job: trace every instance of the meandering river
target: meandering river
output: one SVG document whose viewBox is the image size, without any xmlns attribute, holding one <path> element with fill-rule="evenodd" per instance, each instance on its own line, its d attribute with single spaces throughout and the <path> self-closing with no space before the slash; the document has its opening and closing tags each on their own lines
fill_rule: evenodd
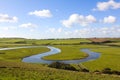
<svg viewBox="0 0 120 80">
<path fill-rule="evenodd" d="M 34 55 L 27 57 L 23 58 L 22 62 L 33 63 L 42 63 L 49 64 L 53 62 L 60 61 L 58 62 L 63 62 L 68 64 L 72 63 L 75 64 L 88 61 L 93 60 L 94 60 L 100 57 L 100 54 L 96 52 L 93 52 L 89 49 L 81 49 L 81 51 L 87 53 L 89 56 L 85 58 L 76 60 L 44 60 L 43 57 L 55 54 L 58 54 L 62 51 L 60 49 L 50 46 L 41 46 L 42 47 L 46 47 L 50 49 L 50 51 L 48 52 L 42 53 L 35 55 Z M 40 47 L 40 46 L 24 46 L 26 47 L 21 47 L 7 48 L 0 48 L 0 50 L 7 50 L 16 49 L 25 48 Z"/>
</svg>

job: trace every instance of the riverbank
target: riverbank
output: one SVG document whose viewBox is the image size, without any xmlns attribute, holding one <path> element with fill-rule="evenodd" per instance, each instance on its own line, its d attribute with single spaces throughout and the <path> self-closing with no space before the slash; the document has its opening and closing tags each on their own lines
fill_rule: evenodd
<svg viewBox="0 0 120 80">
<path fill-rule="evenodd" d="M 19 53 L 18 55 L 17 51 L 19 50 L 11 50 L 11 54 L 9 51 L 9 56 L 7 52 L 5 53 L 4 53 L 0 51 L 0 79 L 3 80 L 22 80 L 26 79 L 33 80 L 41 80 L 39 79 L 48 80 L 80 80 L 78 79 L 87 80 L 89 79 L 94 80 L 120 80 L 120 77 L 116 75 L 95 74 L 91 73 L 87 73 L 72 71 L 56 69 L 47 67 L 47 65 L 45 64 L 41 64 L 27 63 L 21 62 L 22 58 L 24 58 L 20 56 L 23 55 L 27 52 L 35 51 L 36 53 L 35 49 L 30 49 L 26 51 L 26 49 L 22 50 L 20 48 Z M 84 40 L 79 39 L 69 40 L 19 40 L 19 41 L 15 39 L 13 40 L 15 41 L 7 39 L 6 41 L 4 38 L 3 43 L 1 40 L 0 47 L 13 47 L 26 45 L 37 45 L 39 46 L 45 44 L 49 44 L 55 47 L 58 46 L 62 46 L 64 45 L 60 43 L 68 44 L 68 46 L 73 46 L 69 49 L 72 49 L 72 47 L 80 47 L 80 49 L 79 50 L 84 48 L 88 48 L 92 51 L 94 52 L 98 52 L 101 54 L 100 58 L 99 58 L 95 60 L 90 61 L 83 63 L 82 63 L 85 67 L 91 71 L 95 71 L 96 70 L 100 71 L 104 69 L 105 68 L 111 68 L 109 69 L 120 71 L 120 61 L 119 63 L 120 55 L 120 51 L 119 47 L 109 46 L 105 45 L 93 44 L 78 44 Z M 74 64 L 72 64 L 74 67 L 79 68 L 78 65 Z M 119 40 L 115 41 L 113 42 L 119 44 Z M 19 42 L 23 42 L 24 41 L 27 43 L 23 44 Z M 78 43 L 74 45 L 71 43 L 76 43 L 76 42 Z M 72 51 L 68 54 L 73 53 L 72 50 L 70 50 Z M 27 55 L 29 56 L 32 54 L 30 53 Z M 53 43 L 58 45 L 52 45 Z M 37 49 L 40 50 L 41 48 Z M 5 44 L 5 45 L 2 44 L 6 43 Z M 37 55 L 39 53 L 38 51 Z M 65 46 L 67 46 L 66 44 Z M 74 55 L 76 55 L 75 53 Z M 25 55 L 24 57 L 26 57 Z M 13 58 L 14 56 L 14 60 Z M 67 54 L 67 51 L 66 52 Z"/>
<path fill-rule="evenodd" d="M 0 60 L 3 61 L 12 61 L 17 62 L 15 61 L 20 62 L 21 62 L 24 57 L 30 56 L 36 54 L 40 53 L 38 54 L 49 51 L 49 49 L 45 47 L 41 47 L 29 46 L 24 47 L 26 46 L 23 47 L 19 47 L 7 48 L 0 48 Z"/>
<path fill-rule="evenodd" d="M 61 55 L 61 51 L 62 52 L 60 49 L 50 46 L 45 46 L 51 50 L 48 52 L 46 52 L 41 54 L 33 55 L 25 58 L 24 57 L 22 61 L 24 62 L 31 63 L 37 63 L 50 64 L 54 62 L 60 62 L 70 64 L 78 64 L 82 62 L 85 62 L 90 60 L 94 60 L 98 58 L 99 58 L 100 54 L 95 52 L 93 52 L 88 49 L 81 49 L 81 51 L 89 55 L 88 57 L 81 59 L 77 59 L 73 60 L 75 59 L 67 60 L 57 60 L 59 59 L 53 60 L 48 60 L 42 59 L 47 56 L 51 56 L 59 54 L 62 56 L 60 57 L 65 57 Z"/>
</svg>

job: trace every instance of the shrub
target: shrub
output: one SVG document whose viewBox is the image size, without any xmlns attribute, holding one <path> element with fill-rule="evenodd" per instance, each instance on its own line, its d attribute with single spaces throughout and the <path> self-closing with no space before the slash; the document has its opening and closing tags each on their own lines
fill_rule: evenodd
<svg viewBox="0 0 120 80">
<path fill-rule="evenodd" d="M 0 66 L 0 68 L 6 68 L 8 67 L 2 66 Z"/>
<path fill-rule="evenodd" d="M 102 73 L 107 74 L 113 74 L 120 75 L 120 71 L 113 70 L 113 72 L 110 68 L 106 68 L 102 70 Z"/>
<path fill-rule="evenodd" d="M 114 70 L 113 72 L 112 70 L 112 74 L 115 74 L 120 75 L 120 71 L 118 71 Z"/>
<path fill-rule="evenodd" d="M 99 70 L 95 70 L 94 72 L 101 72 Z"/>
<path fill-rule="evenodd" d="M 110 68 L 106 68 L 102 70 L 102 73 L 107 74 L 112 74 L 111 69 Z"/>
<path fill-rule="evenodd" d="M 75 68 L 69 64 L 67 64 L 59 62 L 54 62 L 50 64 L 47 66 L 49 67 L 60 69 L 69 70 L 77 71 L 76 68 Z"/>
<path fill-rule="evenodd" d="M 5 52 L 0 52 L 0 54 L 5 54 Z"/>
<path fill-rule="evenodd" d="M 21 44 L 26 44 L 28 42 L 24 41 L 19 41 L 14 43 Z"/>
<path fill-rule="evenodd" d="M 100 74 L 102 73 L 98 70 L 95 70 L 94 73 L 96 74 Z"/>
<path fill-rule="evenodd" d="M 82 72 L 89 72 L 89 70 L 85 68 L 81 69 Z"/>
</svg>

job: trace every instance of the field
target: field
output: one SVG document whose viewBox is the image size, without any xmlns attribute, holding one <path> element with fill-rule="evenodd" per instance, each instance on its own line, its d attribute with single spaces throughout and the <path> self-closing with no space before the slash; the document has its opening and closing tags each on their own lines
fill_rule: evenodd
<svg viewBox="0 0 120 80">
<path fill-rule="evenodd" d="M 62 52 L 59 54 L 52 55 L 44 57 L 44 59 L 51 60 L 74 60 L 84 58 L 88 56 L 86 53 L 82 52 L 81 53 L 81 49 L 86 48 L 95 48 L 106 47 L 106 46 L 92 45 L 90 44 L 86 45 L 87 44 L 80 46 L 82 45 L 54 45 L 54 47 L 56 47 L 60 49 L 61 49 Z M 61 56 L 62 56 L 62 57 L 61 58 Z"/>
<path fill-rule="evenodd" d="M 108 48 L 104 48 L 92 49 L 93 51 L 101 53 L 101 57 L 99 59 L 92 61 L 86 62 L 83 64 L 91 70 L 102 70 L 104 68 L 108 67 L 114 70 L 120 70 L 120 61 L 119 63 L 120 55 L 120 48 L 118 47 L 106 47 Z"/>
<path fill-rule="evenodd" d="M 84 58 L 88 56 L 87 54 L 80 51 L 80 49 L 87 48 L 88 48 L 95 52 L 99 52 L 101 54 L 100 58 L 99 58 L 95 60 L 82 63 L 83 67 L 84 66 L 91 71 L 89 73 L 77 71 L 61 70 L 62 69 L 49 68 L 47 64 L 41 64 L 25 63 L 21 62 L 22 58 L 32 55 L 49 51 L 49 49 L 44 47 L 28 48 L 15 49 L 11 50 L 6 50 L 0 51 L 0 80 L 120 80 L 120 76 L 116 75 L 100 74 L 96 74 L 92 71 L 98 70 L 100 71 L 104 69 L 105 68 L 111 68 L 109 69 L 120 71 L 120 61 L 119 63 L 120 55 L 120 51 L 119 47 L 120 39 L 112 39 L 110 38 L 106 39 L 112 41 L 107 43 L 101 42 L 93 43 L 93 41 L 88 39 L 62 39 L 38 40 L 33 39 L 15 38 L 1 38 L 0 41 L 0 47 L 2 48 L 7 47 L 26 46 L 33 46 L 50 45 L 58 48 L 61 49 L 62 52 L 59 54 L 48 56 L 44 57 L 44 59 L 51 60 L 68 60 L 79 59 Z M 79 69 L 78 64 L 70 64 L 73 66 L 77 69 Z"/>
<path fill-rule="evenodd" d="M 56 47 L 60 49 L 61 49 L 62 52 L 59 54 L 52 55 L 44 57 L 44 59 L 49 60 L 65 60 L 78 59 L 84 58 L 88 56 L 87 54 L 80 51 L 80 46 L 76 46 L 72 45 L 71 46 L 65 45 L 62 46 L 58 45 L 56 46 L 54 47 Z M 61 56 L 62 56 L 62 57 L 61 58 Z"/>
<path fill-rule="evenodd" d="M 3 80 L 118 80 L 120 79 L 118 76 L 112 75 L 114 76 L 110 75 L 112 76 L 108 75 L 103 75 L 99 74 L 87 73 L 72 71 L 63 70 L 51 68 L 49 68 L 40 64 L 33 64 L 14 62 L 0 62 L 0 64 L 2 64 L 3 66 L 0 65 L 1 69 L 0 70 L 0 79 Z M 8 67 L 5 67 L 6 66 Z"/>
<path fill-rule="evenodd" d="M 19 61 L 20 62 L 23 58 L 28 56 L 40 53 L 47 52 L 49 51 L 49 49 L 44 47 L 38 47 L 34 48 L 25 48 L 10 50 L 4 50 L 0 51 L 0 60 L 5 61 L 16 61 L 14 62 Z"/>
</svg>

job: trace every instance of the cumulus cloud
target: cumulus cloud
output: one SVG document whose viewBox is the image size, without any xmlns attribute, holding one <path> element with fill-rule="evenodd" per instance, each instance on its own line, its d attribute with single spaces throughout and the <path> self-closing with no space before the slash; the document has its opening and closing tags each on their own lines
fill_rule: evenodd
<svg viewBox="0 0 120 80">
<path fill-rule="evenodd" d="M 47 10 L 43 9 L 45 10 L 38 10 L 40 11 L 36 10 L 32 12 L 29 12 L 29 15 L 34 15 L 40 17 L 45 17 L 49 18 L 53 16 L 52 15 L 50 11 L 51 10 Z"/>
<path fill-rule="evenodd" d="M 13 22 L 17 22 L 18 20 L 18 18 L 16 16 L 12 17 L 11 17 L 7 14 L 0 14 L 0 22 L 8 22 L 12 23 Z"/>
<path fill-rule="evenodd" d="M 94 27 L 85 28 L 87 27 L 85 27 L 81 29 L 77 30 L 70 31 L 66 31 L 63 33 L 67 36 L 65 37 L 74 38 L 82 38 L 95 37 L 120 37 L 120 26 L 112 26 L 110 27 L 96 27 L 98 28 Z"/>
<path fill-rule="evenodd" d="M 120 37 L 120 26 L 119 25 L 117 26 L 111 26 L 103 27 L 105 26 L 101 27 L 84 27 L 80 29 L 70 30 L 64 30 L 61 28 L 50 28 L 48 31 L 49 34 L 52 35 L 51 37 L 55 36 L 57 38 L 82 38 L 97 37 Z M 59 29 L 61 29 L 60 33 L 59 30 Z"/>
<path fill-rule="evenodd" d="M 93 9 L 94 10 L 104 11 L 110 9 L 119 9 L 120 7 L 120 2 L 115 2 L 114 0 L 110 0 L 107 2 L 98 2 L 97 4 L 97 8 Z"/>
<path fill-rule="evenodd" d="M 104 17 L 103 22 L 106 23 L 112 23 L 116 22 L 116 17 L 112 16 L 107 16 L 109 17 Z"/>
<path fill-rule="evenodd" d="M 38 26 L 36 24 L 30 23 L 27 23 L 19 25 L 19 27 L 26 28 L 36 28 Z"/>
<path fill-rule="evenodd" d="M 63 20 L 62 23 L 65 27 L 71 27 L 76 24 L 78 24 L 82 26 L 87 26 L 88 24 L 96 22 L 96 18 L 95 17 L 91 15 L 85 16 L 77 14 L 72 14 L 69 18 L 68 20 Z"/>
</svg>

